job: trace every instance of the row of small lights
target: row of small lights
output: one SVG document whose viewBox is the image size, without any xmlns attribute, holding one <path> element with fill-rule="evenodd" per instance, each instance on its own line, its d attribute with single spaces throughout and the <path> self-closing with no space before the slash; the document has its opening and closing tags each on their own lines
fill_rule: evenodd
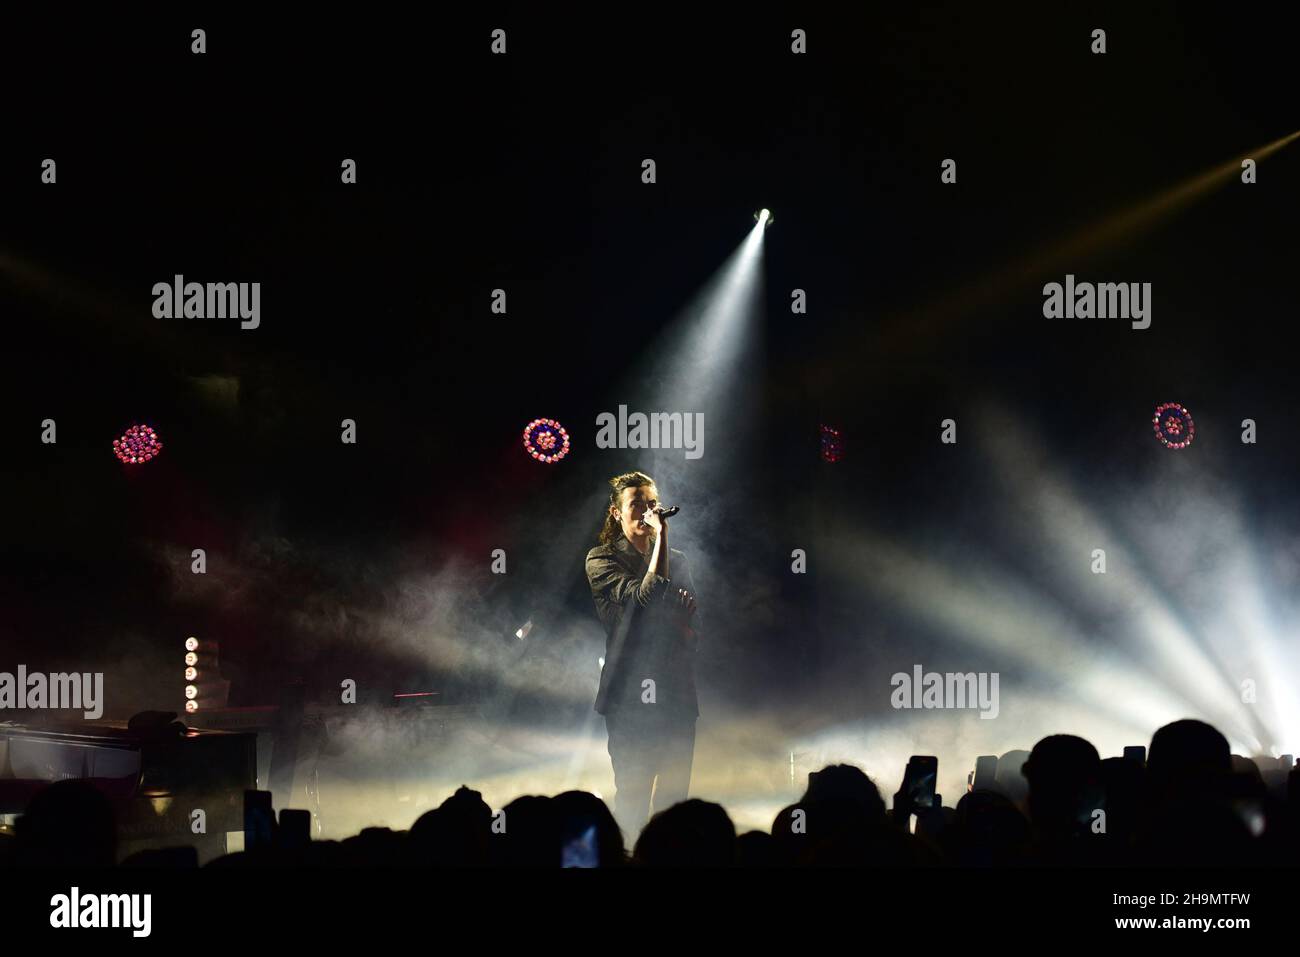
<svg viewBox="0 0 1300 957">
<path fill-rule="evenodd" d="M 547 464 L 556 464 L 570 452 L 570 439 L 566 429 L 556 419 L 540 418 L 532 421 L 523 429 L 523 446 L 534 460 Z M 1195 425 L 1189 412 L 1178 403 L 1164 403 L 1157 407 L 1152 418 L 1154 431 L 1159 441 L 1168 448 L 1182 449 L 1190 445 L 1195 435 Z M 149 426 L 134 426 L 120 439 L 113 442 L 114 452 L 124 463 L 139 464 L 148 461 L 160 452 L 162 446 Z M 827 462 L 836 463 L 842 458 L 844 445 L 842 434 L 837 428 L 822 424 L 820 428 L 821 457 Z M 187 662 L 187 681 L 194 667 Z M 190 642 L 198 643 L 191 637 L 187 642 L 187 650 Z"/>
<path fill-rule="evenodd" d="M 184 688 L 185 702 L 185 709 L 187 713 L 197 712 L 199 706 L 197 700 L 199 691 L 196 682 L 199 676 L 197 668 L 199 643 L 196 637 L 190 636 L 185 641 L 185 678 L 187 683 Z"/>
</svg>

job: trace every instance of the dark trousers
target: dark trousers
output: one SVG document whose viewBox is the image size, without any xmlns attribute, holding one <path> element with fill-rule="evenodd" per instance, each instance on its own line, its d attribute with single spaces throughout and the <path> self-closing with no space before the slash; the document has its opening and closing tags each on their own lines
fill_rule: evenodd
<svg viewBox="0 0 1300 957">
<path fill-rule="evenodd" d="M 630 848 L 651 815 L 687 799 L 692 768 L 697 716 L 691 713 L 675 712 L 655 704 L 640 704 L 619 708 L 611 707 L 605 715 L 608 734 L 608 748 L 615 776 L 615 798 L 614 815 Z"/>
</svg>

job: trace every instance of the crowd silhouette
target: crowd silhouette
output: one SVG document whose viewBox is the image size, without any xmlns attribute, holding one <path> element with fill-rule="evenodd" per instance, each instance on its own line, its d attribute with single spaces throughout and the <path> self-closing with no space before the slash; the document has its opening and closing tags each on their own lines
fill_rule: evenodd
<svg viewBox="0 0 1300 957">
<path fill-rule="evenodd" d="M 1045 737 L 1029 751 L 1011 751 L 999 758 L 996 775 L 967 791 L 954 806 L 917 807 L 901 787 L 888 808 L 877 785 L 859 768 L 831 765 L 812 775 L 801 799 L 777 813 L 769 830 L 738 833 L 721 804 L 688 799 L 656 814 L 629 847 L 604 801 L 587 791 L 515 798 L 496 816 L 478 792 L 464 786 L 404 831 L 370 827 L 343 841 L 290 840 L 273 834 L 267 844 L 212 859 L 206 867 L 601 867 L 972 867 L 1285 866 L 1296 862 L 1300 831 L 1300 770 L 1283 767 L 1279 759 L 1253 760 L 1232 754 L 1225 736 L 1203 721 L 1181 720 L 1162 727 L 1152 737 L 1146 762 L 1129 757 L 1102 759 L 1091 743 L 1070 734 Z M 34 796 L 12 832 L 0 836 L 0 867 L 199 867 L 196 849 L 183 846 L 136 852 L 119 861 L 112 804 L 85 780 L 53 783 Z"/>
</svg>

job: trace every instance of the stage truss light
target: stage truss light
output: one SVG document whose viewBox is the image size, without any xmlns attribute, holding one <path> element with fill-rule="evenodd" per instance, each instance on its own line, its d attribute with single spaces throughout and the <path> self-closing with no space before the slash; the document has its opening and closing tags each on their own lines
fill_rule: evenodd
<svg viewBox="0 0 1300 957">
<path fill-rule="evenodd" d="M 774 218 L 769 210 L 765 208 L 754 212 L 754 221 L 762 223 L 765 229 L 770 227 L 774 222 Z"/>
</svg>

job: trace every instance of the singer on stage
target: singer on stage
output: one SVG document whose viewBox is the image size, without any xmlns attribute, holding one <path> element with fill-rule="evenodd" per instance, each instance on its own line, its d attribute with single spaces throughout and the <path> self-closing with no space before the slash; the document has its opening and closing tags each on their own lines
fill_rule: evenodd
<svg viewBox="0 0 1300 957">
<path fill-rule="evenodd" d="M 669 547 L 668 519 L 652 478 L 638 471 L 611 478 L 609 503 L 598 545 L 587 553 L 586 574 L 608 642 L 594 709 L 605 717 L 616 788 L 614 815 L 630 841 L 634 841 L 653 811 L 659 811 L 688 798 L 698 707 L 694 676 L 696 634 L 692 626 L 696 596 L 684 553 Z"/>
</svg>

